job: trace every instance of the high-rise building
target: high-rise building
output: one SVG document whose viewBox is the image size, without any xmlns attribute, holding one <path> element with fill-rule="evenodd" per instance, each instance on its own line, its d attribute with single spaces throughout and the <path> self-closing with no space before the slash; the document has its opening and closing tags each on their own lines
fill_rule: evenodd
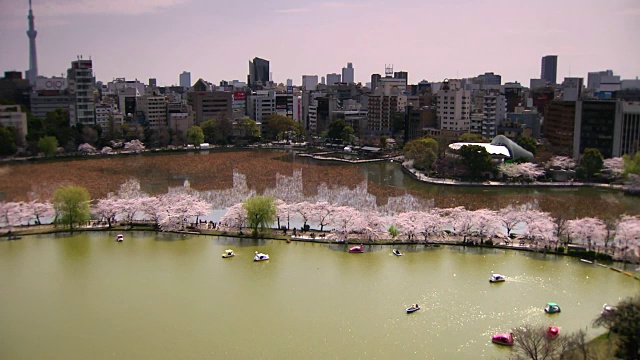
<svg viewBox="0 0 640 360">
<path fill-rule="evenodd" d="M 583 78 L 571 77 L 565 77 L 562 86 L 562 101 L 575 101 L 579 100 L 582 95 L 583 82 Z"/>
<path fill-rule="evenodd" d="M 547 55 L 542 58 L 541 71 L 541 78 L 552 84 L 556 84 L 557 70 L 557 55 Z"/>
<path fill-rule="evenodd" d="M 19 145 L 23 145 L 26 144 L 27 126 L 27 114 L 23 112 L 20 105 L 0 105 L 0 126 L 10 126 L 15 128 L 17 132 L 17 137 L 19 140 Z"/>
<path fill-rule="evenodd" d="M 194 90 L 187 93 L 187 102 L 192 108 L 195 113 L 194 122 L 195 125 L 199 125 L 204 122 L 211 119 L 220 119 L 225 118 L 231 120 L 233 115 L 232 105 L 233 101 L 233 93 L 229 92 L 215 91 L 208 91 L 208 85 L 200 78 L 193 86 Z"/>
<path fill-rule="evenodd" d="M 31 85 L 35 85 L 38 74 L 37 58 L 36 47 L 36 40 L 37 32 L 35 29 L 35 18 L 33 14 L 32 8 L 32 4 L 31 0 L 29 0 L 29 12 L 28 16 L 29 26 L 27 33 L 29 40 L 29 69 L 26 75 L 27 79 Z"/>
<path fill-rule="evenodd" d="M 372 91 L 376 89 L 378 86 L 381 79 L 382 78 L 380 74 L 372 74 L 371 77 L 371 89 Z"/>
<path fill-rule="evenodd" d="M 326 84 L 325 78 L 323 75 L 321 78 L 321 84 L 324 85 Z"/>
<path fill-rule="evenodd" d="M 303 75 L 302 78 L 302 86 L 303 90 L 311 91 L 315 91 L 317 89 L 318 81 L 318 76 L 316 75 Z"/>
<path fill-rule="evenodd" d="M 332 74 L 327 74 L 326 79 L 327 79 L 327 83 L 325 83 L 329 86 L 334 85 L 341 82 L 341 75 L 336 73 L 330 73 Z"/>
<path fill-rule="evenodd" d="M 543 132 L 544 138 L 548 141 L 550 146 L 553 151 L 566 155 L 571 155 L 573 148 L 574 128 L 576 112 L 576 102 L 572 101 L 566 101 L 552 100 L 546 107 L 544 117 L 544 123 Z"/>
<path fill-rule="evenodd" d="M 481 134 L 485 137 L 491 139 L 497 135 L 497 129 L 502 123 L 506 116 L 507 105 L 505 96 L 497 92 L 492 92 L 484 96 L 483 101 L 483 120 L 481 130 Z"/>
<path fill-rule="evenodd" d="M 437 116 L 442 130 L 448 130 L 462 132 L 468 132 L 470 129 L 470 114 L 471 92 L 463 89 L 460 80 L 450 80 L 443 83 L 441 88 L 437 93 Z"/>
<path fill-rule="evenodd" d="M 393 78 L 398 79 L 404 79 L 406 85 L 408 82 L 408 72 L 404 71 L 393 72 Z"/>
<path fill-rule="evenodd" d="M 269 63 L 270 61 L 256 57 L 252 60 L 254 61 L 249 61 L 249 70 L 248 83 L 250 88 L 255 89 L 258 87 L 262 87 L 268 84 L 270 78 Z"/>
<path fill-rule="evenodd" d="M 94 95 L 95 85 L 95 79 L 92 70 L 92 60 L 83 60 L 80 56 L 79 59 L 71 63 L 71 67 L 67 71 L 67 79 L 70 98 L 69 107 L 70 125 L 74 126 L 78 124 L 89 125 L 95 124 L 95 99 Z"/>
<path fill-rule="evenodd" d="M 482 85 L 486 86 L 490 86 L 501 85 L 501 75 L 495 74 L 492 72 L 485 72 L 484 74 L 480 75 L 477 77 L 480 81 Z"/>
<path fill-rule="evenodd" d="M 190 88 L 191 86 L 191 73 L 186 71 L 183 71 L 179 76 L 179 85 L 184 88 Z"/>
<path fill-rule="evenodd" d="M 579 159 L 580 155 L 588 148 L 594 148 L 598 149 L 604 158 L 618 157 L 622 155 L 620 152 L 621 126 L 622 120 L 621 101 L 613 100 L 582 100 L 576 102 L 575 122 L 574 127 L 573 152 L 574 159 Z"/>
<path fill-rule="evenodd" d="M 342 68 L 342 81 L 346 83 L 354 83 L 354 69 L 351 62 L 348 62 L 346 68 Z"/>
<path fill-rule="evenodd" d="M 54 77 L 50 78 L 40 77 L 36 80 L 36 84 L 30 94 L 30 110 L 32 114 L 40 118 L 45 118 L 45 114 L 58 108 L 68 110 L 69 108 L 69 97 L 67 89 L 67 79 L 63 77 Z"/>
<path fill-rule="evenodd" d="M 587 84 L 587 88 L 593 91 L 598 92 L 608 92 L 617 91 L 621 89 L 621 80 L 620 76 L 614 75 L 612 70 L 605 70 L 607 71 L 591 72 L 588 73 Z"/>
<path fill-rule="evenodd" d="M 156 129 L 168 126 L 167 117 L 167 99 L 163 96 L 159 96 L 148 94 L 137 98 L 136 104 L 137 108 L 136 110 L 144 115 L 144 119 L 150 127 Z"/>
<path fill-rule="evenodd" d="M 293 80 L 291 79 L 287 79 L 286 82 L 286 86 L 289 87 L 293 86 Z"/>
</svg>

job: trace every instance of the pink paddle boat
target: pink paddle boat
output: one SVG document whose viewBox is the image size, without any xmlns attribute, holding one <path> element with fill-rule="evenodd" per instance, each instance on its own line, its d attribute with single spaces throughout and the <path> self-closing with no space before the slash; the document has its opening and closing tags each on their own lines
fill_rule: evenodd
<svg viewBox="0 0 640 360">
<path fill-rule="evenodd" d="M 349 248 L 349 252 L 352 253 L 363 253 L 364 251 L 363 244 L 359 244 L 361 245 L 354 246 Z"/>
<path fill-rule="evenodd" d="M 554 339 L 558 337 L 559 335 L 559 328 L 555 326 L 550 326 L 547 328 L 546 335 L 549 339 Z"/>
<path fill-rule="evenodd" d="M 493 335 L 491 341 L 496 344 L 500 345 L 509 346 L 513 346 L 514 344 L 514 340 L 512 331 L 508 334 L 504 333 L 501 333 Z"/>
</svg>

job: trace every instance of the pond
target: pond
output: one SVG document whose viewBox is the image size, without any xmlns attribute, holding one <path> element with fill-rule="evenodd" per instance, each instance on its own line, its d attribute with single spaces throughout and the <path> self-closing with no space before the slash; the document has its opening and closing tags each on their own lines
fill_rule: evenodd
<svg viewBox="0 0 640 360">
<path fill-rule="evenodd" d="M 490 343 L 490 335 L 527 323 L 559 326 L 564 334 L 588 327 L 590 337 L 603 331 L 589 326 L 604 305 L 638 293 L 640 283 L 630 277 L 570 258 L 495 249 L 411 246 L 401 247 L 404 257 L 392 256 L 390 247 L 366 247 L 364 254 L 348 254 L 344 245 L 328 245 L 138 232 L 126 232 L 124 243 L 115 242 L 115 232 L 88 232 L 75 234 L 26 236 L 20 241 L 0 241 L 0 359 L 62 358 L 67 359 L 172 359 L 182 358 L 275 359 L 299 358 L 310 359 L 432 359 L 507 358 L 511 352 Z M 547 316 L 542 309 L 549 300 L 560 304 L 562 313 Z M 488 283 L 492 271 L 507 275 L 507 282 L 497 284 Z M 268 252 L 272 260 L 253 263 L 254 251 Z M 413 303 L 419 303 L 423 309 L 407 316 L 404 309 Z M 225 249 L 233 248 L 238 255 L 229 259 L 220 258 Z"/>
</svg>

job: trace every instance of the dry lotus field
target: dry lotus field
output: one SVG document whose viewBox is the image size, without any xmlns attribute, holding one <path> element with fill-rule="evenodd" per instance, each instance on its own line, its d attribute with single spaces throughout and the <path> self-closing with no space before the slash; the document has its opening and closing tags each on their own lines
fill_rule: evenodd
<svg viewBox="0 0 640 360">
<path fill-rule="evenodd" d="M 325 183 L 329 188 L 343 186 L 353 189 L 366 179 L 358 166 L 346 164 L 317 165 L 283 161 L 282 157 L 292 157 L 284 152 L 247 150 L 224 152 L 129 155 L 35 162 L 0 166 L 0 201 L 24 201 L 32 199 L 48 200 L 59 185 L 73 184 L 86 187 L 94 199 L 105 197 L 108 193 L 116 191 L 125 181 L 135 177 L 141 182 L 143 191 L 150 194 L 166 194 L 168 187 L 181 186 L 185 180 L 189 180 L 191 187 L 196 190 L 223 190 L 231 187 L 233 171 L 246 175 L 248 187 L 262 193 L 265 189 L 275 187 L 276 174 L 292 177 L 294 170 L 302 170 L 304 196 L 316 195 L 318 185 Z M 432 200 L 434 206 L 442 208 L 460 206 L 473 210 L 482 208 L 499 209 L 512 204 L 521 204 L 537 201 L 543 211 L 548 211 L 555 217 L 559 216 L 570 218 L 589 216 L 617 216 L 624 213 L 631 215 L 640 214 L 640 207 L 630 207 L 620 203 L 619 197 L 613 196 L 590 197 L 565 193 L 561 194 L 545 191 L 531 193 L 512 191 L 489 194 L 479 191 L 438 191 L 410 191 L 400 188 L 384 186 L 368 182 L 368 192 L 375 196 L 378 205 L 385 205 L 388 198 L 408 193 L 424 200 Z"/>
</svg>

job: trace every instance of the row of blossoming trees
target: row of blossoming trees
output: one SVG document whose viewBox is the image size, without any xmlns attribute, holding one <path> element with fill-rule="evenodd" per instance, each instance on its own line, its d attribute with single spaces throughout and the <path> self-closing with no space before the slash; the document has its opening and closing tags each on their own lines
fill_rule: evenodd
<svg viewBox="0 0 640 360">
<path fill-rule="evenodd" d="M 399 232 L 398 240 L 413 242 L 419 240 L 432 241 L 455 236 L 464 242 L 473 241 L 498 240 L 509 244 L 514 237 L 532 247 L 557 249 L 558 245 L 572 243 L 582 245 L 590 251 L 606 252 L 617 258 L 633 261 L 638 259 L 640 243 L 640 216 L 622 216 L 614 222 L 608 224 L 600 219 L 590 217 L 571 220 L 554 219 L 548 213 L 540 211 L 534 205 L 511 206 L 497 211 L 485 209 L 471 210 L 460 207 L 443 209 L 433 208 L 423 211 L 410 211 L 387 215 L 375 210 L 363 210 L 347 206 L 335 206 L 325 202 L 310 203 L 304 202 L 288 204 L 278 199 L 277 204 L 278 227 L 282 223 L 289 224 L 291 220 L 301 221 L 305 226 L 309 223 L 317 224 L 319 230 L 331 229 L 331 237 L 340 240 L 355 238 L 367 240 L 390 239 L 389 227 L 394 226 Z M 221 226 L 231 229 L 242 229 L 246 224 L 246 212 L 241 202 L 229 208 L 220 221 Z"/>
<path fill-rule="evenodd" d="M 612 222 L 590 217 L 570 220 L 554 218 L 533 204 L 510 206 L 497 211 L 487 209 L 471 210 L 461 207 L 440 209 L 433 207 L 432 203 L 419 200 L 410 195 L 390 197 L 386 205 L 377 206 L 375 197 L 367 192 L 365 183 L 353 189 L 320 187 L 316 195 L 304 198 L 301 187 L 295 186 L 287 177 L 282 177 L 268 194 L 277 198 L 277 227 L 286 226 L 289 230 L 291 222 L 315 226 L 318 231 L 330 231 L 329 236 L 337 240 L 356 239 L 368 240 L 389 239 L 398 235 L 394 240 L 411 242 L 443 240 L 452 236 L 463 241 L 502 241 L 509 243 L 516 237 L 528 246 L 538 248 L 553 248 L 570 243 L 580 244 L 589 250 L 608 253 L 616 258 L 633 261 L 637 259 L 640 243 L 640 218 L 636 216 L 622 216 Z M 198 217 L 210 214 L 212 208 L 222 208 L 215 205 L 224 204 L 227 209 L 219 224 L 226 230 L 239 230 L 246 226 L 246 212 L 241 201 L 255 195 L 255 191 L 247 189 L 244 175 L 234 173 L 234 188 L 215 192 L 199 192 L 191 189 L 188 185 L 170 189 L 166 194 L 151 196 L 142 192 L 137 181 L 127 181 L 118 192 L 93 202 L 91 209 L 94 218 L 103 221 L 109 226 L 114 222 L 147 221 L 162 230 L 183 230 L 189 222 L 197 222 Z M 24 224 L 55 220 L 59 213 L 51 204 L 32 201 L 0 203 L 0 226 L 18 227 Z M 398 230 L 390 233 L 391 226 Z"/>
</svg>

